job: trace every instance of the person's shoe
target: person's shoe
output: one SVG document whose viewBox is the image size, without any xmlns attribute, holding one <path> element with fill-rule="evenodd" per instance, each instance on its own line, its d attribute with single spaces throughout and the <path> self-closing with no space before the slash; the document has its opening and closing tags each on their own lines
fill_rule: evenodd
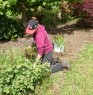
<svg viewBox="0 0 93 95">
<path fill-rule="evenodd" d="M 70 70 L 70 66 L 65 60 L 64 62 L 63 60 L 62 65 L 64 68 L 64 69 L 69 70 Z"/>
<path fill-rule="evenodd" d="M 51 65 L 51 73 L 54 73 L 59 71 L 63 71 L 64 68 L 61 63 L 57 63 L 53 65 Z"/>
</svg>

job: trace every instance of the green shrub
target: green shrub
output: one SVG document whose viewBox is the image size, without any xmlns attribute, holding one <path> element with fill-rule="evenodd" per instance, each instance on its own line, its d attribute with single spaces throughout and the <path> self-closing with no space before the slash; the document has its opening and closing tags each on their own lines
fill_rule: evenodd
<svg viewBox="0 0 93 95">
<path fill-rule="evenodd" d="M 62 24 L 63 23 L 67 23 L 66 22 L 71 20 L 75 18 L 72 16 L 73 11 L 71 7 L 71 5 L 68 1 L 64 0 L 62 1 L 61 2 L 59 8 L 60 6 L 61 19 Z"/>
<path fill-rule="evenodd" d="M 18 37 L 23 35 L 22 30 L 23 32 L 23 27 L 21 22 L 19 21 L 15 21 L 17 20 L 10 19 L 4 16 L 1 16 L 0 23 L 0 39 L 9 39 L 13 40 Z"/>
<path fill-rule="evenodd" d="M 23 56 L 17 56 L 11 54 L 9 55 L 2 54 L 1 56 L 0 54 L 0 95 L 30 95 L 28 94 L 34 92 L 36 85 L 40 84 L 41 82 L 42 84 L 43 79 L 47 77 L 48 78 L 50 74 L 50 69 L 49 71 L 48 65 L 47 63 L 39 65 L 39 64 L 34 66 L 34 61 L 31 61 L 27 59 Z M 12 57 L 10 56 L 12 55 Z"/>
<path fill-rule="evenodd" d="M 56 9 L 48 10 L 45 12 L 45 16 L 42 20 L 42 22 L 45 26 L 47 29 L 51 29 L 55 27 L 58 23 L 59 20 L 57 16 L 58 10 L 58 8 L 54 8 Z"/>
</svg>

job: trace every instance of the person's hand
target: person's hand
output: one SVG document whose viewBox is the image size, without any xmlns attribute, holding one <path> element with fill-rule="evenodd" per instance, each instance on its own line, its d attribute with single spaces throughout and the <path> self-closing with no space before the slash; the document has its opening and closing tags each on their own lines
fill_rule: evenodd
<svg viewBox="0 0 93 95">
<path fill-rule="evenodd" d="M 34 63 L 34 67 L 38 64 L 42 63 L 41 62 L 41 60 L 40 60 L 42 56 L 41 55 L 37 55 L 37 57 Z"/>
<path fill-rule="evenodd" d="M 43 56 L 38 54 L 36 60 L 37 61 L 39 61 L 41 58 Z"/>
<path fill-rule="evenodd" d="M 35 67 L 37 63 L 34 63 L 33 67 Z"/>
<path fill-rule="evenodd" d="M 35 67 L 39 62 L 39 60 L 35 60 L 33 67 Z"/>
</svg>

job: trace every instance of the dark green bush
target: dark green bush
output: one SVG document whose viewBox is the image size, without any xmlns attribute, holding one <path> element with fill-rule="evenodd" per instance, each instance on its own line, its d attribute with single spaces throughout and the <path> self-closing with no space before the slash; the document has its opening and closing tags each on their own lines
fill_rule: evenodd
<svg viewBox="0 0 93 95">
<path fill-rule="evenodd" d="M 56 7 L 53 9 L 48 9 L 44 8 L 41 6 L 37 7 L 37 9 L 34 13 L 33 11 L 27 13 L 28 18 L 31 19 L 31 16 L 36 16 L 38 19 L 39 23 L 44 25 L 47 29 L 51 29 L 53 27 L 57 25 L 58 21 L 57 14 L 59 9 L 60 8 Z M 31 13 L 32 13 L 32 14 L 31 15 Z M 30 14 L 30 15 L 29 16 L 29 14 Z"/>
<path fill-rule="evenodd" d="M 18 37 L 22 36 L 23 34 L 23 27 L 21 22 L 16 20 L 10 19 L 4 16 L 1 16 L 0 19 L 0 39 L 6 39 L 11 40 L 9 39 L 13 40 Z"/>
<path fill-rule="evenodd" d="M 56 19 L 55 18 L 57 17 L 53 16 L 55 15 L 50 12 L 46 14 L 49 14 L 44 17 L 46 18 L 43 18 L 42 23 L 44 24 L 47 29 L 51 29 L 52 27 L 56 25 Z M 54 20 L 53 21 L 53 19 L 54 19 Z"/>
<path fill-rule="evenodd" d="M 71 5 L 70 4 L 68 1 L 61 1 L 58 5 L 58 6 L 53 9 L 49 10 L 46 10 L 45 15 L 44 13 L 45 16 L 42 21 L 42 22 L 46 27 L 47 29 L 51 29 L 57 26 L 57 25 L 65 23 L 75 18 L 71 15 L 73 14 Z"/>
<path fill-rule="evenodd" d="M 55 10 L 48 10 L 45 12 L 45 16 L 42 20 L 43 25 L 44 24 L 47 29 L 51 29 L 55 27 L 58 23 L 58 19 L 59 20 L 57 16 L 58 11 L 57 10 L 53 11 Z"/>
</svg>

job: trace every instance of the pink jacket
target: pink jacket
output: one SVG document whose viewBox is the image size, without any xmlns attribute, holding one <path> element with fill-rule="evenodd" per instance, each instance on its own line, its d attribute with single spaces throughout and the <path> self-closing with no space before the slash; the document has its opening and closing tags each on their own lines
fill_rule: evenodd
<svg viewBox="0 0 93 95">
<path fill-rule="evenodd" d="M 37 48 L 39 56 L 40 55 L 46 54 L 53 50 L 53 48 L 52 43 L 51 43 L 47 33 L 44 26 L 39 24 L 38 29 L 34 37 L 34 41 L 35 41 Z"/>
</svg>

